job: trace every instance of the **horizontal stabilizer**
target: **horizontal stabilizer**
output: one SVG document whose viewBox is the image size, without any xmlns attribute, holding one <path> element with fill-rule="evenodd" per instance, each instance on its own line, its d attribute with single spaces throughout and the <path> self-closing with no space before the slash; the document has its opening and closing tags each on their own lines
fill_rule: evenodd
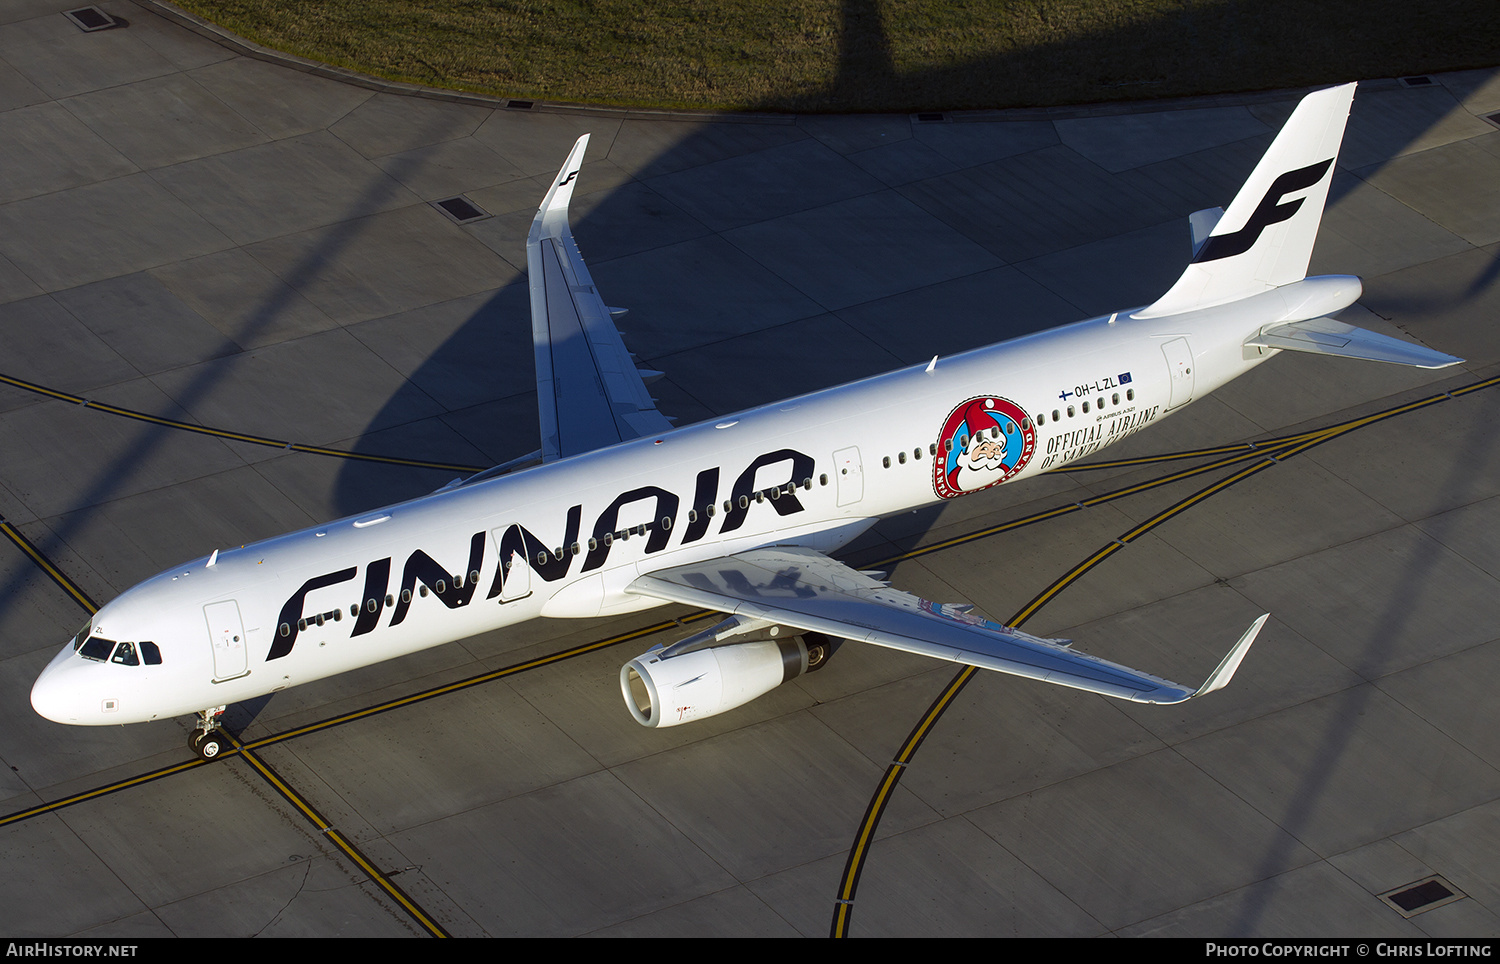
<svg viewBox="0 0 1500 964">
<path fill-rule="evenodd" d="M 1429 349 L 1423 346 L 1366 330 L 1326 317 L 1269 326 L 1245 342 L 1247 346 L 1286 350 L 1399 364 L 1428 369 L 1441 368 L 1461 363 L 1464 359 Z"/>
<path fill-rule="evenodd" d="M 1217 207 L 1194 212 L 1189 217 L 1189 223 L 1193 258 L 1198 255 L 1214 229 L 1225 213 L 1223 207 Z"/>
</svg>

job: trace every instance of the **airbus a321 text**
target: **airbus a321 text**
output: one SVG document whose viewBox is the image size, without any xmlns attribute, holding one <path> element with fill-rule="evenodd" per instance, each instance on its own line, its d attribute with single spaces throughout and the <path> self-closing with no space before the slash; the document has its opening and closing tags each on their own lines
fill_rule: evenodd
<svg viewBox="0 0 1500 964">
<path fill-rule="evenodd" d="M 541 427 L 541 451 L 412 501 L 201 558 L 147 580 L 101 608 L 39 675 L 30 697 L 38 714 L 63 724 L 121 724 L 198 713 L 191 746 L 208 759 L 230 746 L 218 722 L 227 705 L 465 637 L 541 617 L 595 617 L 675 603 L 721 612 L 726 617 L 708 630 L 629 660 L 620 672 L 628 712 L 647 727 L 672 726 L 735 708 L 820 665 L 838 640 L 856 640 L 1145 703 L 1177 703 L 1226 685 L 1267 617 L 1256 620 L 1201 687 L 1186 687 L 981 618 L 961 606 L 936 604 L 898 590 L 831 557 L 883 516 L 1017 481 L 1077 460 L 1150 425 L 1287 349 L 1436 368 L 1462 360 L 1334 321 L 1362 292 L 1355 276 L 1305 277 L 1354 92 L 1351 84 L 1306 95 L 1228 208 L 1192 214 L 1193 259 L 1175 285 L 1151 305 L 1050 330 L 688 427 L 674 428 L 658 410 L 626 349 L 574 243 L 566 213 L 589 138 L 579 139 L 533 220 L 527 254 Z"/>
</svg>

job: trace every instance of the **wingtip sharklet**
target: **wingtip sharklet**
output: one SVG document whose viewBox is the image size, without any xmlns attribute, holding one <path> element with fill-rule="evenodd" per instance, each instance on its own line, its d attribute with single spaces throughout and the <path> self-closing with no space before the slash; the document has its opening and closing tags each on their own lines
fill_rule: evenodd
<svg viewBox="0 0 1500 964">
<path fill-rule="evenodd" d="M 1190 690 L 1177 684 L 1168 683 L 1161 689 L 1149 694 L 1138 694 L 1132 701 L 1164 705 L 1175 705 L 1223 688 L 1228 685 L 1270 615 L 1266 613 L 1255 620 L 1226 655 L 1218 666 L 1198 689 Z"/>
<path fill-rule="evenodd" d="M 528 243 L 535 243 L 544 237 L 559 238 L 568 233 L 568 208 L 590 137 L 587 133 L 579 137 L 539 208 L 528 237 Z"/>
<path fill-rule="evenodd" d="M 1230 681 L 1270 615 L 1266 613 L 1255 620 L 1200 688 L 1191 696 L 1200 696 L 1225 687 Z"/>
</svg>

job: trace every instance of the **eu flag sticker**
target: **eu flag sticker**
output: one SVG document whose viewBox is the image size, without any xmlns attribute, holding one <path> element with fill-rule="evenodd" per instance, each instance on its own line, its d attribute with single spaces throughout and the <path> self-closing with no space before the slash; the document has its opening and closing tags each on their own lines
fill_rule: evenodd
<svg viewBox="0 0 1500 964">
<path fill-rule="evenodd" d="M 1119 374 L 1118 379 L 1118 383 L 1122 385 L 1130 383 L 1132 381 L 1130 372 Z"/>
</svg>

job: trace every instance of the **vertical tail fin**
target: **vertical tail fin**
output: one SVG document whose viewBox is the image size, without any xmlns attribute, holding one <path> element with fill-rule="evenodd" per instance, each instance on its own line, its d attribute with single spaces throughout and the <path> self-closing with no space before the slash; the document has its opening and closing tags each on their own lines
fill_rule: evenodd
<svg viewBox="0 0 1500 964">
<path fill-rule="evenodd" d="M 1173 287 L 1153 304 L 1133 315 L 1138 318 L 1160 317 L 1233 301 L 1305 278 L 1356 85 L 1352 83 L 1306 95 L 1207 238 L 1197 247 L 1192 262 Z"/>
</svg>

